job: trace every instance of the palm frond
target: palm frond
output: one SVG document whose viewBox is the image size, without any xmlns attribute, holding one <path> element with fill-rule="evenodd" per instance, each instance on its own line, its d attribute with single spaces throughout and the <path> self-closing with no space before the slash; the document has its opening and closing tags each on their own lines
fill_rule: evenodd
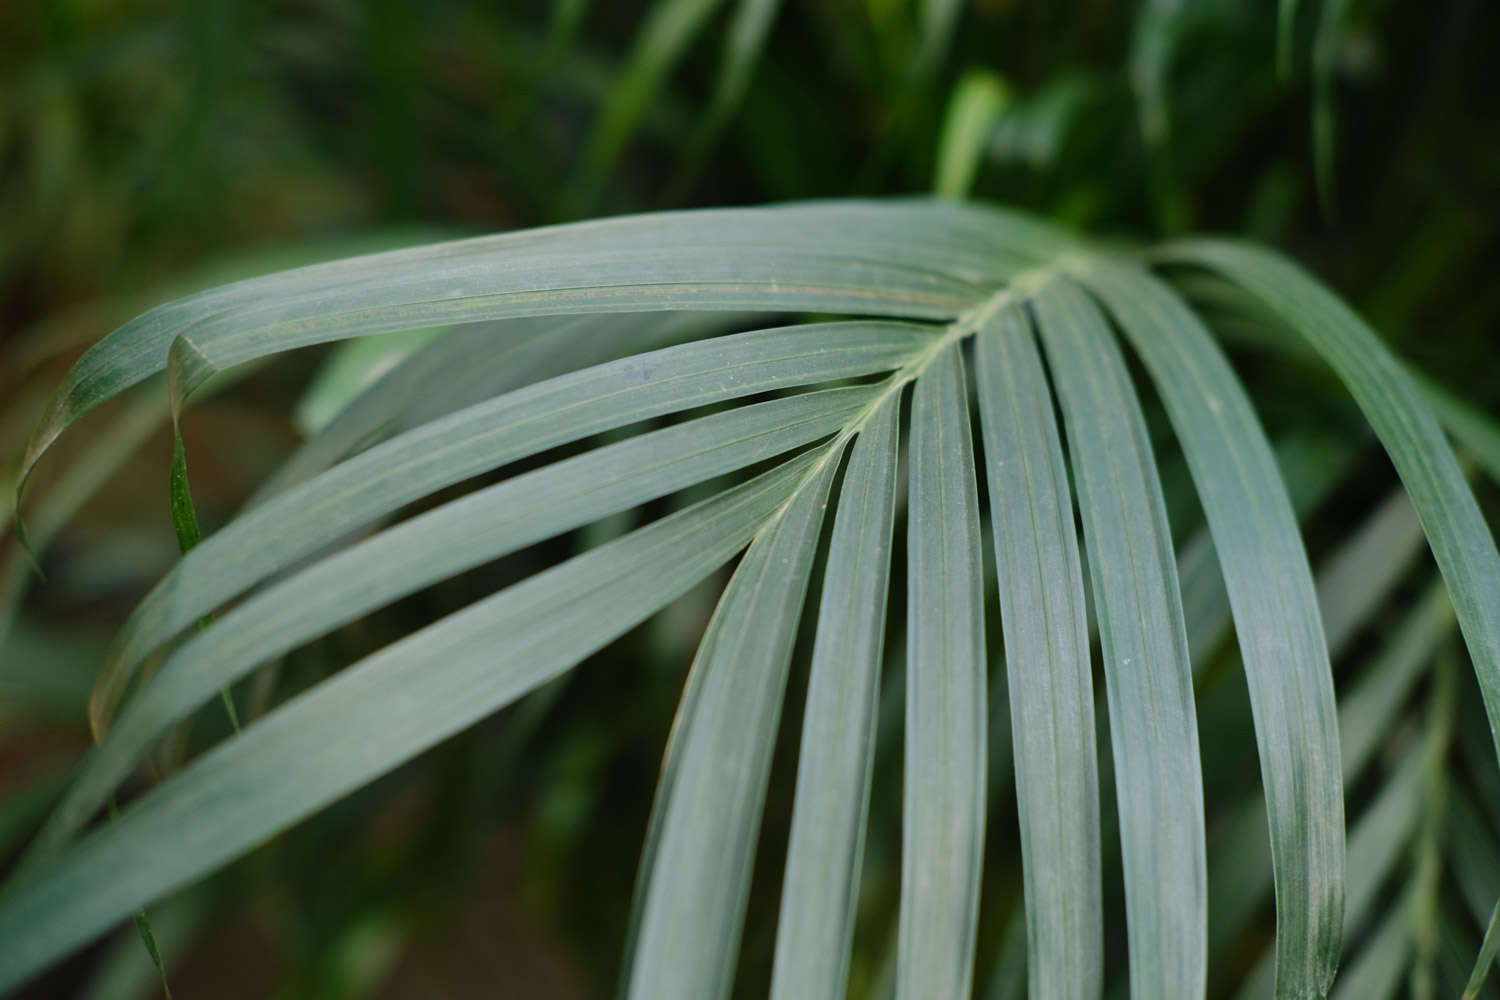
<svg viewBox="0 0 1500 1000">
<path fill-rule="evenodd" d="M 1459 962 L 1432 937 L 1457 919 L 1435 901 L 1444 850 L 1476 869 L 1496 852 L 1455 844 L 1463 824 L 1422 818 L 1500 780 L 1490 754 L 1462 780 L 1438 750 L 1386 742 L 1456 619 L 1466 638 L 1491 720 L 1500 707 L 1500 557 L 1443 429 L 1484 462 L 1500 434 L 1486 417 L 1416 382 L 1350 311 L 1299 270 L 1266 252 L 1213 241 L 1176 243 L 1146 258 L 1099 248 L 1005 210 L 923 201 L 825 203 L 628 217 L 355 258 L 238 283 L 158 307 L 101 341 L 68 375 L 29 445 L 21 481 L 67 426 L 165 370 L 173 416 L 210 375 L 295 348 L 417 326 L 454 326 L 353 399 L 241 513 L 182 559 L 140 603 L 103 661 L 90 711 L 99 739 L 0 895 L 0 990 L 12 988 L 122 919 L 562 674 L 741 556 L 695 657 L 669 745 L 640 871 L 622 990 L 636 996 L 727 996 L 733 987 L 781 712 L 829 504 L 835 511 L 817 615 L 771 981 L 773 996 L 841 996 L 848 984 L 865 849 L 894 851 L 869 814 L 888 640 L 905 630 L 904 689 L 886 687 L 886 709 L 904 708 L 900 892 L 873 926 L 890 935 L 896 996 L 968 996 L 975 972 L 990 801 L 1014 761 L 1025 910 L 1005 939 L 1037 994 L 1098 995 L 1105 986 L 1116 807 L 1133 994 L 1201 997 L 1215 962 L 1275 885 L 1277 940 L 1245 989 L 1299 997 L 1327 991 L 1348 930 L 1353 981 L 1381 990 L 1410 968 L 1445 983 Z M 1292 432 L 1275 451 L 1210 329 L 1224 321 L 1304 338 L 1350 387 L 1406 484 L 1312 576 L 1296 522 L 1341 482 L 1356 450 Z M 515 581 L 313 683 L 92 828 L 101 808 L 168 730 L 249 671 L 399 599 L 501 559 L 531 568 Z M 1234 624 L 1266 794 L 1237 786 L 1231 820 L 1206 838 L 1204 775 L 1224 766 L 1219 740 L 1200 749 L 1198 728 L 1226 715 L 1211 689 L 1235 658 L 1215 655 Z M 1172 510 L 1201 505 L 1208 526 L 1175 551 L 1155 444 L 1117 332 L 1140 360 L 1188 466 Z M 1363 635 L 1420 550 L 1424 530 L 1443 575 L 1355 665 L 1336 714 L 1330 662 Z M 1113 768 L 1099 769 L 1084 561 L 1099 635 Z M 1415 840 L 1420 876 L 1404 889 L 1424 916 L 1419 937 L 1379 903 Z M 984 521 L 994 546 L 1005 667 L 988 668 Z M 740 313 L 856 317 L 723 334 Z M 886 616 L 903 564 L 894 540 L 906 453 L 905 615 Z M 988 507 L 981 500 L 965 358 L 971 338 Z M 1270 842 L 1269 857 L 1225 869 L 1215 851 Z M 1343 798 L 1356 781 L 1379 789 L 1355 801 L 1346 858 Z M 586 528 L 603 541 L 577 552 L 559 539 Z M 1217 296 L 1205 321 L 1179 294 Z M 1472 765 L 1476 737 L 1460 719 L 1459 748 Z M 951 25 L 952 5 L 935 3 L 929 26 Z M 1020 982 L 1002 967 L 990 979 L 999 992 Z M 909 437 L 901 447 L 901 409 L 910 386 Z"/>
</svg>

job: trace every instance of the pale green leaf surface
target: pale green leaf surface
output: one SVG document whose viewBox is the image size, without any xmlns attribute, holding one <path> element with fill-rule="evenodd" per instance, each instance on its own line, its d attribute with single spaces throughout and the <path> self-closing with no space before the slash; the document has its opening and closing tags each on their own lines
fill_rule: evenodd
<svg viewBox="0 0 1500 1000">
<path fill-rule="evenodd" d="M 1268 251 L 1226 241 L 1200 240 L 1177 243 L 1167 248 L 1168 259 L 1210 267 L 1237 282 L 1317 350 L 1341 377 L 1384 445 L 1413 502 L 1444 579 L 1479 682 L 1494 739 L 1500 731 L 1500 553 L 1444 435 L 1405 368 L 1352 310 L 1294 265 Z"/>
<path fill-rule="evenodd" d="M 1082 291 L 1062 279 L 1045 284 L 1032 301 L 1063 414 L 1087 547 L 1104 662 L 1125 882 L 1132 996 L 1202 997 L 1206 975 L 1206 885 L 1204 811 L 1198 739 L 1180 594 L 1161 490 L 1140 407 L 1119 350 L 1099 311 Z"/>
<path fill-rule="evenodd" d="M 49 854 L 75 832 L 166 726 L 184 717 L 210 693 L 233 682 L 257 665 L 404 595 L 525 546 L 700 481 L 760 462 L 837 431 L 857 416 L 876 393 L 873 387 L 856 387 L 809 393 L 745 406 L 610 445 L 501 482 L 416 516 L 315 564 L 251 598 L 178 649 L 134 699 L 86 759 L 76 783 L 32 848 L 31 859 Z"/>
<path fill-rule="evenodd" d="M 371 655 L 249 726 L 122 811 L 119 817 L 0 892 L 0 991 L 12 989 L 55 959 L 86 942 L 150 901 L 223 864 L 282 829 L 563 672 L 663 607 L 732 558 L 806 480 L 821 455 L 814 451 L 744 484 L 514 585 Z"/>
<path fill-rule="evenodd" d="M 171 344 L 181 336 L 197 355 L 198 377 L 279 351 L 366 334 L 519 316 L 670 310 L 818 311 L 947 320 L 992 293 L 995 283 L 1066 245 L 1066 238 L 1047 225 L 998 209 L 916 202 L 834 202 L 764 208 L 698 211 L 623 217 L 446 243 L 323 264 L 233 284 L 158 307 L 120 328 L 91 349 L 67 375 L 28 445 L 21 481 L 63 429 L 104 400 L 166 367 Z"/>
<path fill-rule="evenodd" d="M 668 743 L 643 857 L 629 959 L 627 996 L 641 1000 L 704 1000 L 727 997 L 732 986 L 759 829 L 788 672 L 830 485 L 844 444 L 842 439 L 828 449 L 803 486 L 757 537 L 721 597 L 691 669 Z"/>
<path fill-rule="evenodd" d="M 1001 311 L 976 336 L 976 367 L 1002 619 L 1021 838 L 1028 945 L 1026 966 L 1033 997 L 1088 997 L 1100 994 L 1103 979 L 1102 902 L 1097 761 L 1087 616 L 1070 489 L 1052 399 L 1028 317 L 1020 306 Z"/>
<path fill-rule="evenodd" d="M 983 612 L 982 559 L 973 445 L 960 347 L 956 342 L 942 350 L 916 382 L 910 417 L 906 695 L 902 864 L 896 997 L 900 1000 L 968 995 L 972 984 L 986 805 L 986 668 Z"/>
<path fill-rule="evenodd" d="M 1082 276 L 1103 300 L 1150 373 L 1186 456 L 1212 535 L 1230 600 L 1250 697 L 1267 805 L 1277 899 L 1277 994 L 1291 998 L 1325 994 L 1337 965 L 1342 922 L 1344 823 L 1337 723 L 1331 667 L 1311 571 L 1292 508 L 1268 442 L 1242 388 L 1211 336 L 1186 305 L 1157 278 L 1095 259 Z"/>
<path fill-rule="evenodd" d="M 1190 654 L 1196 676 L 1212 662 L 1210 655 L 1223 639 L 1231 623 L 1231 607 L 1210 529 L 1204 528 L 1192 535 L 1179 549 L 1178 564 Z M 1297 517 L 1301 519 L 1317 508 L 1335 489 L 1354 464 L 1355 450 L 1337 439 L 1324 436 L 1297 434 L 1275 444 L 1276 460 Z M 1326 636 L 1328 623 L 1325 613 L 1324 624 Z"/>
<path fill-rule="evenodd" d="M 899 399 L 894 396 L 879 406 L 855 441 L 844 478 L 830 544 L 811 663 L 772 978 L 772 1000 L 836 999 L 844 996 L 853 936 L 875 744 L 881 658 L 884 646 L 896 487 Z"/>
<path fill-rule="evenodd" d="M 930 328 L 900 323 L 855 322 L 774 329 L 685 344 L 561 376 L 476 405 L 387 441 L 248 511 L 204 542 L 165 576 L 130 617 L 102 669 L 91 713 L 96 730 L 105 728 L 134 670 L 151 652 L 219 605 L 344 535 L 431 492 L 547 448 L 674 411 L 789 386 L 867 374 L 898 367 L 934 335 Z"/>
<path fill-rule="evenodd" d="M 1354 823 L 1348 839 L 1345 920 L 1345 941 L 1356 940 L 1370 917 L 1375 900 L 1401 858 L 1417 824 L 1422 804 L 1421 781 L 1424 760 L 1419 748 L 1407 752 L 1378 795 Z M 1272 951 L 1268 949 L 1237 995 L 1240 1000 L 1266 1000 L 1271 997 L 1274 968 Z M 1362 1000 L 1361 994 L 1348 989 L 1347 984 L 1355 975 L 1352 965 L 1335 980 L 1333 995 Z M 1397 944 L 1404 948 L 1410 945 L 1409 907 L 1399 903 L 1392 911 L 1398 915 L 1403 937 Z M 1368 944 L 1359 951 L 1361 961 L 1368 953 Z"/>
<path fill-rule="evenodd" d="M 454 328 L 402 361 L 348 403 L 262 482 L 245 507 L 254 507 L 385 438 L 428 421 L 412 418 L 416 410 L 453 401 L 450 413 L 490 396 L 568 371 L 554 366 L 570 361 L 579 344 L 573 333 L 591 319 L 600 325 L 591 333 L 604 335 L 609 317 L 539 317 L 500 321 L 496 324 L 471 324 Z M 467 399 L 464 392 L 454 393 L 454 381 L 462 381 L 466 373 L 481 373 L 504 380 L 494 392 Z M 508 324 L 502 336 L 497 329 L 498 323 Z"/>
</svg>

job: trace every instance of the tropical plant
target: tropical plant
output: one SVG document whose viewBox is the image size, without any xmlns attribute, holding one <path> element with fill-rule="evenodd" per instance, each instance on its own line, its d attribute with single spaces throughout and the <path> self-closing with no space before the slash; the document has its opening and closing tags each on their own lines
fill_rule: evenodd
<svg viewBox="0 0 1500 1000">
<path fill-rule="evenodd" d="M 771 765 L 807 595 L 821 575 L 771 982 L 773 997 L 843 995 L 854 933 L 884 672 L 904 679 L 901 881 L 894 972 L 897 997 L 967 996 L 972 990 L 994 742 L 1010 727 L 1025 888 L 1024 959 L 1032 996 L 1098 996 L 1105 986 L 1105 898 L 1116 837 L 1124 886 L 1132 996 L 1203 996 L 1211 954 L 1275 883 L 1275 953 L 1247 981 L 1282 996 L 1323 996 L 1333 983 L 1346 927 L 1361 933 L 1378 889 L 1419 818 L 1458 723 L 1456 653 L 1442 643 L 1452 619 L 1462 632 L 1492 734 L 1500 722 L 1500 555 L 1444 430 L 1490 475 L 1500 477 L 1495 425 L 1406 369 L 1350 309 L 1287 260 L 1248 244 L 1195 238 L 1144 249 L 1097 246 L 1043 222 L 996 208 L 925 201 L 851 201 L 622 217 L 357 257 L 222 286 L 151 310 L 94 346 L 67 375 L 27 448 L 21 482 L 58 437 L 87 412 L 164 374 L 175 428 L 190 395 L 230 369 L 299 347 L 411 328 L 449 327 L 355 398 L 240 515 L 199 542 L 180 435 L 172 472 L 173 519 L 186 554 L 138 606 L 103 661 L 89 705 L 97 740 L 0 894 L 0 989 L 11 989 L 130 915 L 556 678 L 733 563 L 688 675 L 664 760 L 639 871 L 620 992 L 636 998 L 728 996 L 734 978 Z M 1315 582 L 1294 511 L 1338 479 L 1324 467 L 1288 491 L 1273 448 L 1211 328 L 1324 360 L 1356 400 L 1407 487 L 1329 570 L 1341 583 Z M 443 580 L 637 509 L 653 519 L 622 526 L 283 699 L 102 822 L 93 823 L 156 743 L 219 695 L 234 717 L 238 683 L 305 643 Z M 1265 793 L 1234 816 L 1228 843 L 1270 842 L 1269 869 L 1209 852 L 1194 676 L 1233 618 Z M 1406 564 L 1395 543 L 1414 510 L 1446 583 L 1426 597 L 1337 709 L 1330 662 Z M 1362 777 L 1423 669 L 1438 658 L 1431 721 L 1344 842 L 1345 788 Z M 1119 339 L 1143 368 L 1181 447 L 1209 531 L 1175 551 L 1150 419 Z M 1386 984 L 1413 953 L 1430 975 L 1439 917 L 1411 925 L 1396 905 L 1347 973 Z M 1444 833 L 1422 826 L 1409 900 L 1434 912 Z M 1112 766 L 1098 766 L 1092 642 L 1096 632 Z M 1479 835 L 1473 865 L 1496 856 Z"/>
</svg>

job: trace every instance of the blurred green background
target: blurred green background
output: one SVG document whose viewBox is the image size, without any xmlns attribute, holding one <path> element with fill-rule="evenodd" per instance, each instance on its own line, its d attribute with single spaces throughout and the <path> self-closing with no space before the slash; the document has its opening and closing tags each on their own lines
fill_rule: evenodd
<svg viewBox="0 0 1500 1000">
<path fill-rule="evenodd" d="M 909 0 L 558 0 L 552 3 L 371 0 L 15 0 L 0 6 L 0 455 L 13 470 L 38 407 L 82 349 L 140 310 L 196 287 L 363 250 L 621 212 L 826 197 L 938 193 L 999 200 L 1111 239 L 1143 241 L 1196 229 L 1244 234 L 1289 251 L 1329 282 L 1414 364 L 1491 415 L 1500 404 L 1500 115 L 1491 63 L 1500 32 L 1500 6 L 1483 0 L 1302 0 L 1279 39 L 1276 4 L 1263 0 L 914 3 Z M 613 991 L 646 816 L 680 682 L 714 596 L 706 589 L 624 638 L 573 675 L 430 753 L 151 912 L 178 997 L 594 997 Z M 170 446 L 160 389 L 109 406 L 41 468 L 26 505 L 50 581 L 42 586 L 6 537 L 0 555 L 0 865 L 14 853 L 88 738 L 82 703 L 104 643 L 176 551 L 165 501 Z M 204 530 L 220 525 L 329 413 L 413 340 L 385 340 L 365 354 L 319 349 L 274 362 L 197 405 L 184 428 Z M 881 749 L 851 991 L 878 994 L 899 868 L 899 739 Z M 282 665 L 276 697 L 507 579 L 493 571 L 461 577 L 301 650 Z M 1271 431 L 1317 425 L 1363 441 L 1356 417 L 1322 372 L 1280 366 L 1238 345 L 1234 354 Z M 737 992 L 764 995 L 791 792 L 796 726 L 779 746 Z M 31 997 L 159 995 L 141 945 L 128 927 L 35 984 Z M 1366 445 L 1307 527 L 1315 561 L 1365 517 L 1394 481 L 1384 459 Z M 1003 956 L 1006 906 L 1019 896 L 1012 804 L 998 795 L 990 839 L 979 982 Z M 1212 811 L 1257 780 L 1247 712 L 1240 732 L 1205 769 Z M 1224 973 L 1240 973 L 1272 933 L 1267 911 Z M 1198 515 L 1189 500 L 1172 525 L 1179 538 Z M 1123 920 L 1112 932 L 1110 962 L 1122 960 Z M 206 712 L 198 738 L 223 727 Z M 581 542 L 561 539 L 538 562 Z M 1494 490 L 1480 498 L 1496 524 Z"/>
</svg>

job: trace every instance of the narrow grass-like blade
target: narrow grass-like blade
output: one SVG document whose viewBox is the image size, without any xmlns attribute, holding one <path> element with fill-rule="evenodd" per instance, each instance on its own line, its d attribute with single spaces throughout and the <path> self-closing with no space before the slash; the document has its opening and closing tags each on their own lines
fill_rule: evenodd
<svg viewBox="0 0 1500 1000">
<path fill-rule="evenodd" d="M 858 322 L 812 325 L 748 333 L 668 348 L 563 376 L 507 394 L 400 435 L 252 509 L 209 538 L 156 585 L 126 624 L 101 670 L 90 716 L 96 731 L 106 727 L 133 672 L 147 656 L 201 616 L 340 537 L 427 494 L 512 461 L 603 431 L 684 409 L 794 385 L 865 375 L 898 367 L 933 337 L 932 329 L 912 324 Z"/>
<path fill-rule="evenodd" d="M 831 482 L 842 445 L 830 447 L 814 472 L 758 535 L 722 595 L 691 670 L 669 740 L 643 857 L 629 961 L 627 996 L 641 1000 L 707 1000 L 727 997 L 732 987 L 754 856 L 791 656 Z"/>
<path fill-rule="evenodd" d="M 909 484 L 906 723 L 902 866 L 897 977 L 897 1000 L 968 996 L 972 983 L 986 807 L 986 667 L 983 612 L 982 558 L 973 442 L 960 345 L 946 347 L 916 381 L 911 411 Z"/>
<path fill-rule="evenodd" d="M 1358 778 L 1364 765 L 1374 758 L 1382 740 L 1387 736 L 1400 708 L 1432 658 L 1442 639 L 1450 634 L 1454 623 L 1451 605 L 1441 584 L 1435 582 L 1405 616 L 1385 647 L 1342 698 L 1339 725 L 1347 782 Z"/>
<path fill-rule="evenodd" d="M 1398 994 L 1411 958 L 1413 942 L 1410 931 L 1411 900 L 1409 891 L 1395 901 L 1377 929 L 1371 936 L 1337 982 L 1331 994 L 1332 1000 L 1389 1000 Z"/>
<path fill-rule="evenodd" d="M 315 564 L 251 598 L 178 649 L 133 700 L 86 759 L 76 783 L 33 846 L 31 857 L 53 852 L 85 820 L 166 726 L 186 716 L 210 693 L 233 682 L 259 664 L 404 595 L 525 546 L 679 489 L 768 459 L 842 429 L 875 397 L 875 387 L 852 387 L 805 394 L 749 405 L 627 440 L 512 478 L 419 515 Z"/>
<path fill-rule="evenodd" d="M 950 98 L 936 155 L 934 190 L 939 196 L 956 199 L 967 198 L 984 158 L 996 121 L 1010 99 L 1008 88 L 999 75 L 987 70 L 973 70 L 961 78 Z"/>
<path fill-rule="evenodd" d="M 1350 0 L 1323 0 L 1313 41 L 1312 64 L 1313 88 L 1312 115 L 1312 133 L 1316 187 L 1321 208 L 1328 219 L 1337 214 L 1334 102 L 1334 83 L 1340 35 Z"/>
<path fill-rule="evenodd" d="M 1426 548 L 1421 528 L 1406 492 L 1397 486 L 1339 547 L 1334 554 L 1319 570 L 1318 595 L 1331 656 L 1338 658 L 1372 620 L 1384 601 Z"/>
<path fill-rule="evenodd" d="M 917 73 L 924 75 L 934 72 L 949 48 L 965 5 L 963 0 L 920 0 L 920 20 L 921 34 L 917 59 Z"/>
<path fill-rule="evenodd" d="M 1096 260 L 1082 275 L 1106 304 L 1151 375 L 1188 462 L 1211 531 L 1230 600 L 1250 695 L 1269 821 L 1277 904 L 1277 994 L 1294 997 L 1326 992 L 1338 965 L 1342 924 L 1344 865 L 1343 793 L 1332 672 L 1312 574 L 1294 514 L 1268 442 L 1245 393 L 1210 334 L 1177 295 L 1153 276 Z"/>
<path fill-rule="evenodd" d="M 739 0 L 732 20 L 726 32 L 721 64 L 709 105 L 682 156 L 681 164 L 669 190 L 676 196 L 666 199 L 673 202 L 681 202 L 722 132 L 743 101 L 783 0 Z"/>
<path fill-rule="evenodd" d="M 1161 489 L 1141 410 L 1122 358 L 1102 315 L 1083 291 L 1063 279 L 1043 285 L 1032 301 L 1064 418 L 1087 547 L 1102 648 L 1115 772 L 1128 921 L 1131 995 L 1142 997 L 1202 997 L 1206 978 L 1206 886 L 1204 808 L 1197 730 L 1181 600 Z"/>
<path fill-rule="evenodd" d="M 1380 438 L 1412 499 L 1444 579 L 1470 653 L 1490 724 L 1492 739 L 1500 740 L 1500 599 L 1500 552 L 1444 435 L 1403 366 L 1353 311 L 1296 266 L 1268 251 L 1226 241 L 1196 240 L 1169 245 L 1163 258 L 1208 267 L 1238 283 L 1318 351 L 1340 376 Z"/>
<path fill-rule="evenodd" d="M 1421 817 L 1422 803 L 1423 754 L 1418 748 L 1411 751 L 1391 775 L 1375 800 L 1360 817 L 1349 836 L 1348 855 L 1350 877 L 1347 890 L 1346 928 L 1352 935 L 1358 933 L 1373 913 L 1383 884 L 1402 858 Z"/>
<path fill-rule="evenodd" d="M 1495 899 L 1500 898 L 1500 843 L 1493 834 L 1489 822 L 1479 810 L 1471 793 L 1459 784 L 1453 788 L 1450 803 L 1450 834 L 1448 848 L 1454 878 L 1473 918 L 1479 925 L 1487 925 Z"/>
<path fill-rule="evenodd" d="M 1193 534 L 1179 549 L 1178 567 L 1192 662 L 1196 676 L 1213 661 L 1211 655 L 1227 632 L 1233 616 L 1210 530 L 1206 527 Z M 1353 467 L 1357 452 L 1351 444 L 1327 435 L 1296 433 L 1275 444 L 1277 462 L 1298 519 L 1306 517 L 1330 495 Z M 1325 637 L 1329 628 L 1325 608 L 1324 625 Z"/>
<path fill-rule="evenodd" d="M 899 399 L 893 396 L 874 411 L 855 442 L 844 479 L 830 545 L 811 664 L 772 978 L 772 1000 L 835 1000 L 844 996 L 852 942 L 875 745 L 880 668 L 884 644 L 896 487 Z"/>
<path fill-rule="evenodd" d="M 1030 993 L 1039 997 L 1092 997 L 1101 994 L 1103 974 L 1102 895 L 1097 764 L 1087 616 L 1070 488 L 1052 399 L 1028 317 L 1020 306 L 999 312 L 976 336 L 976 367 L 1004 638 L 1024 876 Z"/>
<path fill-rule="evenodd" d="M 723 0 L 659 0 L 651 5 L 633 43 L 629 57 L 610 88 L 583 149 L 567 191 L 567 211 L 581 213 L 589 211 L 631 137 L 639 121 L 666 82 L 671 73 Z"/>
<path fill-rule="evenodd" d="M 292 411 L 292 423 L 304 436 L 314 436 L 387 374 L 430 346 L 448 332 L 446 328 L 432 327 L 361 338 L 337 344 L 318 365 L 306 387 L 301 390 Z"/>
<path fill-rule="evenodd" d="M 1464 1000 L 1472 1000 L 1477 997 L 1484 984 L 1495 961 L 1497 951 L 1500 951 L 1500 902 L 1497 902 L 1487 925 L 1481 946 L 1463 994 Z"/>
<path fill-rule="evenodd" d="M 1277 76 L 1285 82 L 1291 77 L 1295 36 L 1294 31 L 1299 0 L 1279 0 L 1277 10 L 1276 54 Z"/>
<path fill-rule="evenodd" d="M 268 837 L 568 669 L 682 594 L 735 555 L 804 482 L 823 455 L 814 451 L 715 497 L 579 556 L 466 608 L 360 661 L 252 724 L 122 811 L 121 816 L 8 886 L 0 898 L 0 991 L 8 991 L 142 906 L 229 861 Z"/>
<path fill-rule="evenodd" d="M 428 401 L 455 402 L 449 413 L 485 398 L 584 366 L 576 365 L 528 377 L 549 360 L 555 365 L 571 358 L 579 345 L 575 330 L 591 320 L 598 325 L 591 332 L 602 339 L 610 317 L 540 317 L 501 321 L 510 325 L 501 333 L 495 324 L 473 324 L 451 329 L 386 372 L 338 412 L 259 485 L 245 506 L 253 507 L 387 437 L 428 421 L 407 421 L 404 416 Z M 465 373 L 482 372 L 507 381 L 494 392 L 469 400 L 451 391 Z"/>
</svg>

